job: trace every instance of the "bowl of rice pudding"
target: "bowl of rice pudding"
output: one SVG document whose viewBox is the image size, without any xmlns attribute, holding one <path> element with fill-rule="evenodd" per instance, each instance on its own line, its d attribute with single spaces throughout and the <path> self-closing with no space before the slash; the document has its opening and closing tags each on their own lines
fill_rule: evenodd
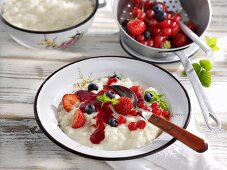
<svg viewBox="0 0 227 170">
<path fill-rule="evenodd" d="M 119 160 L 136 158 L 146 156 L 160 151 L 175 142 L 176 139 L 146 121 L 140 115 L 141 112 L 146 111 L 151 112 L 168 120 L 181 127 L 186 128 L 189 122 L 191 109 L 189 96 L 184 88 L 178 80 L 165 70 L 149 62 L 125 57 L 108 56 L 104 57 L 97 57 L 80 60 L 65 66 L 56 71 L 46 79 L 39 89 L 35 98 L 34 105 L 35 118 L 42 131 L 55 143 L 66 150 L 83 156 L 97 159 L 112 160 Z M 135 94 L 139 102 L 136 108 L 132 107 L 131 98 L 124 97 L 109 89 L 104 85 L 119 85 L 124 86 L 132 90 Z"/>
<path fill-rule="evenodd" d="M 79 40 L 92 24 L 94 19 L 95 14 L 99 5 L 98 0 L 34 0 L 2 0 L 0 3 L 0 18 L 7 31 L 12 38 L 17 42 L 25 46 L 30 48 L 53 49 L 63 49 L 73 45 Z"/>
</svg>

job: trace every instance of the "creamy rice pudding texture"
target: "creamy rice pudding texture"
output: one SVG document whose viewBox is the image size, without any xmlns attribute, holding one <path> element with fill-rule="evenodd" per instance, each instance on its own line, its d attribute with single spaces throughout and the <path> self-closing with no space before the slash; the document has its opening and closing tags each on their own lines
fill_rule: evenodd
<svg viewBox="0 0 227 170">
<path fill-rule="evenodd" d="M 122 150 L 142 147 L 152 142 L 162 131 L 148 122 L 143 130 L 139 129 L 134 131 L 130 131 L 127 126 L 129 122 L 135 122 L 139 120 L 144 120 L 139 116 L 125 116 L 128 123 L 119 125 L 116 127 L 112 127 L 107 124 L 105 130 L 105 139 L 99 144 L 93 144 L 89 139 L 90 135 L 95 131 L 95 128 L 90 125 L 95 124 L 96 120 L 92 118 L 95 117 L 97 113 L 94 113 L 90 115 L 85 114 L 86 118 L 86 122 L 84 126 L 78 129 L 75 129 L 71 127 L 75 111 L 79 108 L 79 106 L 74 108 L 71 112 L 66 112 L 62 106 L 60 103 L 58 111 L 58 119 L 59 125 L 62 130 L 66 134 L 72 139 L 83 145 L 98 149 L 107 150 Z M 129 78 L 118 80 L 116 84 L 121 85 L 129 88 L 134 85 L 140 85 L 136 82 L 132 82 Z M 99 86 L 99 92 L 107 80 L 107 78 L 101 78 L 103 79 L 92 81 Z M 86 90 L 88 86 L 88 83 L 82 88 L 75 90 Z M 118 117 L 119 114 L 115 112 L 113 115 L 114 117 Z"/>
<path fill-rule="evenodd" d="M 51 31 L 58 30 L 66 28 L 71 27 L 83 21 L 93 12 L 94 8 L 94 4 L 92 0 L 6 0 L 3 4 L 1 9 L 2 15 L 8 22 L 17 27 L 29 30 L 38 31 Z"/>
</svg>

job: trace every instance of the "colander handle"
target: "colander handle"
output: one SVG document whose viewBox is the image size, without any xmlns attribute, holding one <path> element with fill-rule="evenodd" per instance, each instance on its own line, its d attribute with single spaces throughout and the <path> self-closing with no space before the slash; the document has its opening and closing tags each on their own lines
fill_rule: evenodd
<svg viewBox="0 0 227 170">
<path fill-rule="evenodd" d="M 184 51 L 177 51 L 176 54 L 180 59 L 183 65 L 188 77 L 192 85 L 198 101 L 200 105 L 203 115 L 205 121 L 209 129 L 214 130 L 219 130 L 221 129 L 221 125 L 220 121 L 218 117 L 211 106 L 209 101 L 199 80 L 197 75 L 192 66 Z M 211 125 L 211 118 L 215 123 L 215 125 Z"/>
<path fill-rule="evenodd" d="M 211 49 L 205 42 L 200 39 L 200 37 L 199 37 L 181 21 L 180 24 L 180 26 L 183 32 L 193 41 L 204 51 L 209 58 L 212 57 L 213 53 Z"/>
</svg>

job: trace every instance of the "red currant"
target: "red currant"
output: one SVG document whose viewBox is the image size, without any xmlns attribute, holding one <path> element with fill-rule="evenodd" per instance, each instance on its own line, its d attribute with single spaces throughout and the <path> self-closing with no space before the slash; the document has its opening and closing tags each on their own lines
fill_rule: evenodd
<svg viewBox="0 0 227 170">
<path fill-rule="evenodd" d="M 146 11 L 146 17 L 147 19 L 151 19 L 155 16 L 155 12 L 152 10 L 150 9 Z"/>
<path fill-rule="evenodd" d="M 142 129 L 144 129 L 146 126 L 146 122 L 144 120 L 141 120 L 137 121 L 137 128 Z"/>
<path fill-rule="evenodd" d="M 164 28 L 162 31 L 161 35 L 164 36 L 166 36 L 167 37 L 171 35 L 171 29 L 169 28 Z"/>
<path fill-rule="evenodd" d="M 156 108 L 152 109 L 152 112 L 157 115 L 160 116 L 161 114 L 161 110 L 159 108 Z"/>
<path fill-rule="evenodd" d="M 141 108 L 147 111 L 151 111 L 153 110 L 146 105 L 145 105 Z"/>
<path fill-rule="evenodd" d="M 138 4 L 142 4 L 142 1 L 144 0 L 132 0 L 132 2 L 134 5 Z"/>
<path fill-rule="evenodd" d="M 187 25 L 190 29 L 194 31 L 196 28 L 196 26 L 190 19 L 187 24 Z"/>
<path fill-rule="evenodd" d="M 161 33 L 161 29 L 157 28 L 154 28 L 152 31 L 152 36 L 156 36 L 160 34 Z"/>
<path fill-rule="evenodd" d="M 150 0 L 148 0 L 144 2 L 144 5 L 145 9 L 150 9 L 152 5 L 152 1 Z"/>
<path fill-rule="evenodd" d="M 137 129 L 137 123 L 135 122 L 130 122 L 128 125 L 128 129 L 131 131 L 133 131 Z"/>
<path fill-rule="evenodd" d="M 141 35 L 137 36 L 136 40 L 139 42 L 141 42 L 145 40 L 145 38 L 143 34 L 139 34 Z"/>
<path fill-rule="evenodd" d="M 138 101 L 138 106 L 139 108 L 143 108 L 145 106 L 145 102 L 144 101 L 140 101 L 139 103 Z"/>
<path fill-rule="evenodd" d="M 126 122 L 126 118 L 123 116 L 119 116 L 117 120 L 118 124 L 125 124 Z"/>
<path fill-rule="evenodd" d="M 177 26 L 178 25 L 177 22 L 171 21 L 170 25 L 169 23 L 169 28 L 172 28 Z"/>
<path fill-rule="evenodd" d="M 166 37 L 160 36 L 159 35 L 155 37 L 154 40 L 154 47 L 158 48 L 162 48 L 165 38 Z"/>
<path fill-rule="evenodd" d="M 146 18 L 146 14 L 143 12 L 139 12 L 137 16 L 138 19 L 143 20 Z"/>
<path fill-rule="evenodd" d="M 142 13 L 141 9 L 140 9 L 136 7 L 135 6 L 132 10 L 133 17 L 134 15 L 136 18 L 141 11 Z"/>
<path fill-rule="evenodd" d="M 144 45 L 147 45 L 147 41 L 143 40 L 141 43 Z"/>
<path fill-rule="evenodd" d="M 168 118 L 170 116 L 170 112 L 166 110 L 163 110 L 162 112 L 162 116 L 166 118 Z"/>
<path fill-rule="evenodd" d="M 153 39 L 152 41 L 151 39 L 147 41 L 147 46 L 152 47 L 153 45 Z"/>
<path fill-rule="evenodd" d="M 134 92 L 138 100 L 140 101 L 140 99 L 141 99 L 143 94 L 143 90 L 142 87 L 138 86 L 133 86 L 129 89 L 132 90 Z"/>
<path fill-rule="evenodd" d="M 152 19 L 148 21 L 148 24 L 150 28 L 154 28 L 158 25 L 158 21 L 156 19 Z"/>
<path fill-rule="evenodd" d="M 179 25 L 177 25 L 171 29 L 171 35 L 170 36 L 174 37 L 180 30 L 180 29 Z"/>
<path fill-rule="evenodd" d="M 180 14 L 176 14 L 178 15 L 174 15 L 172 18 L 172 21 L 177 22 L 179 22 L 181 19 L 181 15 Z"/>
<path fill-rule="evenodd" d="M 152 109 L 159 108 L 159 104 L 157 102 L 153 102 L 151 105 L 151 107 Z"/>
<path fill-rule="evenodd" d="M 171 23 L 171 20 L 167 19 L 164 20 L 160 22 L 159 23 L 158 25 L 160 28 L 169 27 Z"/>
<path fill-rule="evenodd" d="M 132 116 L 137 116 L 137 111 L 133 109 L 128 113 Z"/>
</svg>

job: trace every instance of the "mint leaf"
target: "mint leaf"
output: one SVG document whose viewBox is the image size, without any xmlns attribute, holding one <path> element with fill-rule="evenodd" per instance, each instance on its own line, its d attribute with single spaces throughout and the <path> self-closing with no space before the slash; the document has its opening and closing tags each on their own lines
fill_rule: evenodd
<svg viewBox="0 0 227 170">
<path fill-rule="evenodd" d="M 207 44 L 212 50 L 213 51 L 217 51 L 221 49 L 217 46 L 217 37 L 215 37 L 209 38 L 207 35 L 205 38 Z"/>
<path fill-rule="evenodd" d="M 201 71 L 201 66 L 197 63 L 193 63 L 192 65 L 194 69 L 197 74 Z M 182 73 L 182 76 L 187 76 L 186 72 L 184 70 Z"/>
<path fill-rule="evenodd" d="M 210 71 L 212 69 L 212 65 L 210 61 L 208 60 L 200 60 L 199 62 L 201 67 L 205 69 L 206 71 Z"/>
<path fill-rule="evenodd" d="M 165 110 L 169 110 L 166 101 L 161 98 L 165 95 L 159 94 L 154 90 L 147 89 L 149 90 L 145 90 L 145 93 L 151 93 L 153 95 L 152 98 L 149 103 L 157 102 L 162 109 Z"/>
<path fill-rule="evenodd" d="M 208 71 L 203 69 L 198 75 L 199 79 L 200 79 L 201 83 L 204 87 L 209 87 L 211 84 L 211 75 Z"/>
<path fill-rule="evenodd" d="M 204 87 L 209 87 L 211 84 L 211 75 L 209 71 L 212 69 L 212 65 L 210 61 L 208 60 L 200 60 L 199 63 L 194 63 L 192 64 L 195 71 L 201 83 Z M 186 73 L 184 70 L 182 73 L 182 76 L 186 75 Z"/>
<path fill-rule="evenodd" d="M 97 96 L 97 99 L 101 102 L 103 103 L 110 102 L 114 105 L 118 103 L 119 102 L 118 99 L 112 98 L 114 99 L 109 98 L 105 93 L 103 95 Z"/>
<path fill-rule="evenodd" d="M 160 104 L 159 102 L 160 107 L 164 110 L 169 110 L 167 105 L 165 101 L 161 99 Z"/>
<path fill-rule="evenodd" d="M 163 45 L 163 48 L 166 49 L 170 49 L 171 48 L 171 44 L 170 41 L 166 40 Z"/>
</svg>

